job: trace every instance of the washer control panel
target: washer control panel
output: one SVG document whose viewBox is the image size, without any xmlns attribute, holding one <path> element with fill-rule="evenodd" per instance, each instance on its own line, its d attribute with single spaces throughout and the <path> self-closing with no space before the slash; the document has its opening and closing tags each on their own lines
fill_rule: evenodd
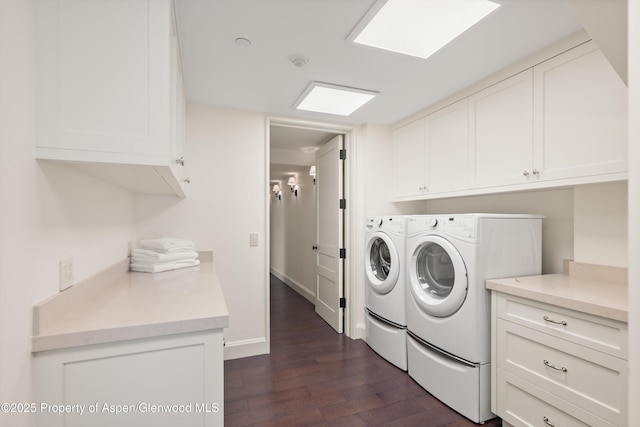
<svg viewBox="0 0 640 427">
<path fill-rule="evenodd" d="M 406 222 L 403 222 L 403 218 L 390 216 L 388 217 L 371 217 L 367 218 L 366 223 L 366 231 L 374 231 L 379 230 L 383 228 L 387 231 L 399 234 L 405 234 L 406 228 Z"/>
<path fill-rule="evenodd" d="M 467 239 L 474 239 L 476 236 L 476 224 L 477 218 L 472 215 L 426 215 L 410 217 L 409 222 L 409 232 L 430 230 L 437 231 L 450 235 Z"/>
</svg>

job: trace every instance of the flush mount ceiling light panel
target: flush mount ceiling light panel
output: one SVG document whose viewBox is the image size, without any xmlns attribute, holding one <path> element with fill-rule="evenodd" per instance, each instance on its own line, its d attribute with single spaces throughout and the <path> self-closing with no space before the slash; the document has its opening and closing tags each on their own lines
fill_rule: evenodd
<svg viewBox="0 0 640 427">
<path fill-rule="evenodd" d="M 350 35 L 348 39 L 357 43 L 416 57 L 427 58 L 495 10 L 501 5 L 488 0 L 378 0 Z"/>
<path fill-rule="evenodd" d="M 296 109 L 301 110 L 348 116 L 376 96 L 378 92 L 317 82 L 312 82 L 298 99 L 294 105 Z"/>
</svg>

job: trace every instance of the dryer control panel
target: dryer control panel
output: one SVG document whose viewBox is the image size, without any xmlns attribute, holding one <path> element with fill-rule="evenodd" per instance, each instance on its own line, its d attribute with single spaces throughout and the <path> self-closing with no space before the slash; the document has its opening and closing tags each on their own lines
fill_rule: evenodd
<svg viewBox="0 0 640 427">
<path fill-rule="evenodd" d="M 473 216 L 466 216 L 462 215 L 460 216 L 438 216 L 438 224 L 436 229 L 446 232 L 447 234 L 469 239 L 475 238 L 476 230 L 476 222 L 477 218 Z"/>
</svg>

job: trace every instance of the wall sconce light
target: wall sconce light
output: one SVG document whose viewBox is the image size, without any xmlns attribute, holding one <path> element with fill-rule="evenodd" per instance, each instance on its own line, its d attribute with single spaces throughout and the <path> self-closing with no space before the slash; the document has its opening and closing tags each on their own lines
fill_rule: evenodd
<svg viewBox="0 0 640 427">
<path fill-rule="evenodd" d="M 292 193 L 297 197 L 298 193 L 298 186 L 296 183 L 295 176 L 294 178 L 293 176 L 288 179 L 287 186 L 288 184 L 291 188 Z"/>
<path fill-rule="evenodd" d="M 313 177 L 313 182 L 315 186 L 316 183 L 316 166 L 314 165 L 310 167 L 309 175 Z"/>
<path fill-rule="evenodd" d="M 282 194 L 282 193 L 278 184 L 274 184 L 272 190 L 276 198 L 277 196 L 278 200 L 281 200 Z"/>
</svg>

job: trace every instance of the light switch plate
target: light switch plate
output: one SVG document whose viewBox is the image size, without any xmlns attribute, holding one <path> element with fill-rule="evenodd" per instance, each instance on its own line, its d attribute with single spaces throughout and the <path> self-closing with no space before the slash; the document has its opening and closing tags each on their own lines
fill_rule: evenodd
<svg viewBox="0 0 640 427">
<path fill-rule="evenodd" d="M 250 246 L 254 247 L 259 245 L 259 237 L 258 233 L 250 233 Z"/>
<path fill-rule="evenodd" d="M 73 274 L 73 259 L 69 258 L 70 259 L 61 260 L 59 263 L 59 288 L 61 292 L 68 288 L 72 286 L 74 281 Z"/>
</svg>

